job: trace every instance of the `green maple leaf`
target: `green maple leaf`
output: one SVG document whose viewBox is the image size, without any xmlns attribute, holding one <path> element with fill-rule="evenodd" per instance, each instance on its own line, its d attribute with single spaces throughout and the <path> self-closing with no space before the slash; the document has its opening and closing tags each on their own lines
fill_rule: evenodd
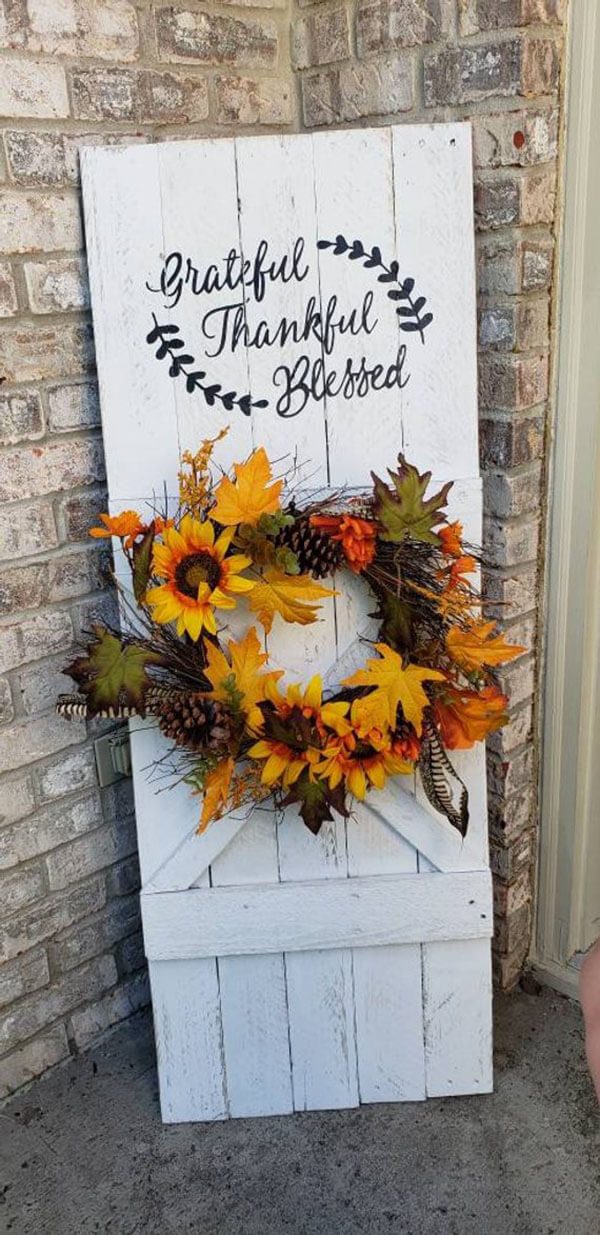
<svg viewBox="0 0 600 1235">
<path fill-rule="evenodd" d="M 76 682 L 81 692 L 87 696 L 88 714 L 92 715 L 107 708 L 130 707 L 143 714 L 145 693 L 151 682 L 146 673 L 146 667 L 151 664 L 161 664 L 163 658 L 142 644 L 125 643 L 117 636 L 100 627 L 94 627 L 94 640 L 87 646 L 87 655 L 80 657 L 65 670 Z"/>
<path fill-rule="evenodd" d="M 381 539 L 399 543 L 406 537 L 436 545 L 440 543 L 438 535 L 433 530 L 435 525 L 444 521 L 445 515 L 443 511 L 452 482 L 447 483 L 438 493 L 425 500 L 425 493 L 431 479 L 431 472 L 420 474 L 417 468 L 407 462 L 403 455 L 398 454 L 399 471 L 395 472 L 388 469 L 393 489 L 373 473 L 376 516 L 383 530 Z"/>
<path fill-rule="evenodd" d="M 324 821 L 331 821 L 333 817 L 331 810 L 335 810 L 345 818 L 348 814 L 348 810 L 345 804 L 345 793 L 342 785 L 337 786 L 335 790 L 331 790 L 326 783 L 318 780 L 311 780 L 308 773 L 303 773 L 290 790 L 281 805 L 286 806 L 298 803 L 301 819 L 313 834 L 317 835 Z"/>
<path fill-rule="evenodd" d="M 389 592 L 384 592 L 379 597 L 379 606 L 377 612 L 371 616 L 379 617 L 382 622 L 378 637 L 379 641 L 389 644 L 396 651 L 402 653 L 409 651 L 414 647 L 414 634 L 411 608 L 404 600 Z"/>
</svg>

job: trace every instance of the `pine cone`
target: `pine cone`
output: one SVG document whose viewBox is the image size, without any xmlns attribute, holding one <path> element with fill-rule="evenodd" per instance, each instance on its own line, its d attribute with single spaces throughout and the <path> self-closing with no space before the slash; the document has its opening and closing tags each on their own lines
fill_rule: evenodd
<svg viewBox="0 0 600 1235">
<path fill-rule="evenodd" d="M 146 708 L 156 716 L 161 730 L 165 736 L 180 746 L 196 752 L 222 750 L 227 749 L 231 739 L 230 713 L 223 703 L 210 699 L 200 692 L 155 687 L 146 694 Z"/>
<path fill-rule="evenodd" d="M 292 525 L 283 529 L 278 535 L 275 542 L 277 548 L 284 547 L 289 548 L 297 557 L 300 573 L 308 574 L 318 579 L 331 575 L 341 564 L 343 559 L 343 552 L 339 542 L 332 540 L 330 536 L 311 526 L 308 517 L 296 519 Z"/>
</svg>

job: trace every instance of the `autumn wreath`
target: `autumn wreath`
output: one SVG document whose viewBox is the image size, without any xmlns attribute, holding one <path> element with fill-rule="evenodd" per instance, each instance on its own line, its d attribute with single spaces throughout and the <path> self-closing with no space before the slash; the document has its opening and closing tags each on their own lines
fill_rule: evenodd
<svg viewBox="0 0 600 1235">
<path fill-rule="evenodd" d="M 493 679 L 493 668 L 524 650 L 506 644 L 494 621 L 481 620 L 479 595 L 470 578 L 478 567 L 474 552 L 463 545 L 461 523 L 448 523 L 445 511 L 450 484 L 427 497 L 430 473 L 420 474 L 401 454 L 387 481 L 373 475 L 373 490 L 358 497 L 343 493 L 303 501 L 283 494 L 285 479 L 275 479 L 263 447 L 215 481 L 210 461 L 217 437 L 182 457 L 178 511 L 172 517 L 154 512 L 146 521 L 134 510 L 102 518 L 92 537 L 117 537 L 131 570 L 134 604 L 122 590 L 123 610 L 132 613 L 121 629 L 97 626 L 88 647 L 66 670 L 77 684 L 78 694 L 59 697 L 58 712 L 94 716 L 152 716 L 172 745 L 172 769 L 202 800 L 200 829 L 229 809 L 270 798 L 277 808 L 296 803 L 303 821 L 315 834 L 334 811 L 347 817 L 352 801 L 384 786 L 388 777 L 419 772 L 428 799 L 464 836 L 468 822 L 467 793 L 445 752 L 469 747 L 506 723 L 507 699 Z M 339 594 L 345 568 L 364 577 L 374 594 L 379 630 L 376 642 L 364 645 L 365 663 L 325 698 L 319 674 L 306 684 L 280 685 L 284 670 L 269 667 L 255 624 L 240 639 L 224 638 L 223 619 L 243 602 L 268 634 L 275 619 L 304 624 L 316 621 L 320 600 L 337 592 L 318 581 L 334 575 Z"/>
</svg>

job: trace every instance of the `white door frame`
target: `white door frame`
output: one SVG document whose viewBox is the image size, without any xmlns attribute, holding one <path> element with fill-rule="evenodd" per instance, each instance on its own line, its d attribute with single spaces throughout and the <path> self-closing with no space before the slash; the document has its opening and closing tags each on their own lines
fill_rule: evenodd
<svg viewBox="0 0 600 1235">
<path fill-rule="evenodd" d="M 566 168 L 560 275 L 558 357 L 549 536 L 549 575 L 545 621 L 546 652 L 537 931 L 533 959 L 536 968 L 549 983 L 572 995 L 577 990 L 577 957 L 600 931 L 600 743 L 598 737 L 600 614 L 600 476 L 598 447 L 600 410 L 600 232 L 598 202 L 600 198 L 600 16 L 596 0 L 579 0 L 571 6 L 566 108 Z"/>
</svg>

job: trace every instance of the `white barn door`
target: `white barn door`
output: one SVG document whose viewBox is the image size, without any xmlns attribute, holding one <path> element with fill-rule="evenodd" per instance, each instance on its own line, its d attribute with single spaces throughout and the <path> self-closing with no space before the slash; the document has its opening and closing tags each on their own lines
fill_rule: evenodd
<svg viewBox="0 0 600 1235">
<path fill-rule="evenodd" d="M 481 540 L 481 490 L 478 470 L 473 229 L 470 127 L 456 124 L 228 140 L 178 142 L 127 149 L 87 149 L 83 155 L 85 215 L 111 511 L 125 509 L 167 488 L 175 496 L 179 453 L 231 424 L 217 459 L 226 467 L 260 444 L 305 488 L 366 487 L 371 469 L 383 474 L 401 451 L 437 482 L 452 480 L 451 515 L 462 520 L 468 540 Z M 165 749 L 157 728 L 136 722 L 132 739 L 145 942 L 150 968 L 163 1118 L 168 1121 L 226 1118 L 491 1090 L 490 962 L 491 892 L 488 866 L 484 751 L 456 752 L 470 798 L 470 827 L 464 841 L 403 777 L 358 806 L 355 815 L 310 834 L 292 808 L 279 823 L 264 809 L 225 818 L 196 836 L 197 806 L 184 786 L 158 795 L 147 768 Z M 340 594 L 323 605 L 319 621 L 308 627 L 274 625 L 268 644 L 272 665 L 305 682 L 316 670 L 338 682 L 359 634 L 369 634 L 372 600 L 360 581 L 344 578 Z M 145 342 L 154 321 L 176 326 L 204 386 L 194 388 Z M 412 281 L 413 329 L 403 330 L 386 271 Z M 231 409 L 204 393 L 217 384 L 235 395 Z"/>
</svg>

